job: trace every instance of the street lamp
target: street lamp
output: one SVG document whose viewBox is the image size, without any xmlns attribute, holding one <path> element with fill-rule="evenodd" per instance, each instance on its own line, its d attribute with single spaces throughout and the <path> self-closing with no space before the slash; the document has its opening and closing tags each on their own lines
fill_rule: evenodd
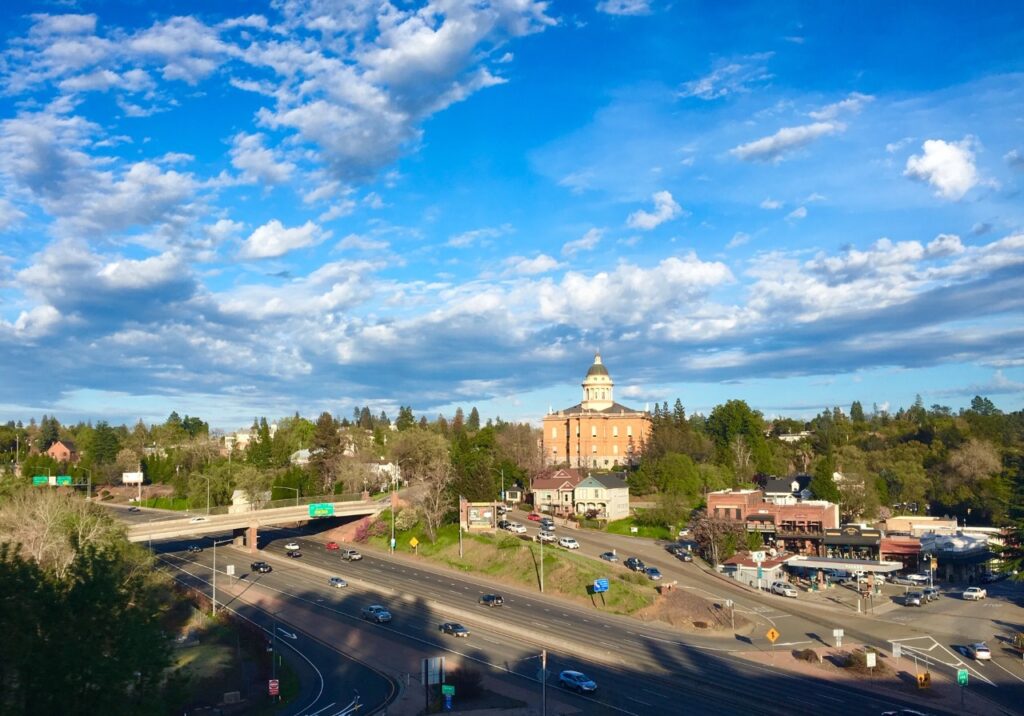
<svg viewBox="0 0 1024 716">
<path fill-rule="evenodd" d="M 212 616 L 215 617 L 216 613 L 216 576 L 217 572 L 216 561 L 216 549 L 219 544 L 228 544 L 232 542 L 230 538 L 219 543 L 215 537 L 209 537 L 213 542 L 213 563 L 212 586 Z"/>
<path fill-rule="evenodd" d="M 298 506 L 299 492 L 298 488 L 292 488 L 287 486 L 279 485 L 275 485 L 271 487 L 271 494 L 274 489 L 283 489 L 290 490 L 295 492 L 295 506 Z"/>
</svg>

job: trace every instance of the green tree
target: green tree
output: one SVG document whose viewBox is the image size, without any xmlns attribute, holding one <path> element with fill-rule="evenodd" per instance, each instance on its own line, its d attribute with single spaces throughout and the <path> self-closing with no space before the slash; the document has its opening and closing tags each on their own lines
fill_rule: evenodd
<svg viewBox="0 0 1024 716">
<path fill-rule="evenodd" d="M 834 481 L 835 463 L 834 458 L 830 456 L 824 456 L 818 460 L 815 466 L 811 481 L 808 488 L 816 499 L 829 501 L 838 504 L 840 500 L 840 493 Z"/>
<path fill-rule="evenodd" d="M 99 421 L 95 427 L 89 451 L 89 455 L 92 461 L 99 465 L 109 465 L 114 463 L 120 448 L 117 432 L 105 421 Z"/>
<path fill-rule="evenodd" d="M 865 422 L 865 416 L 862 404 L 858 401 L 853 401 L 850 408 L 850 417 L 853 422 L 859 424 Z"/>
<path fill-rule="evenodd" d="M 480 430 L 480 415 L 475 405 L 471 410 L 466 425 L 468 430 L 474 432 Z"/>
<path fill-rule="evenodd" d="M 252 432 L 253 436 L 247 447 L 247 461 L 258 468 L 265 469 L 271 466 L 273 457 L 273 445 L 269 425 L 265 417 L 261 417 L 258 421 L 254 421 Z"/>
<path fill-rule="evenodd" d="M 416 425 L 416 421 L 411 406 L 400 406 L 398 416 L 396 420 L 396 428 L 400 431 L 408 430 Z"/>
<path fill-rule="evenodd" d="M 316 422 L 310 458 L 310 465 L 318 483 L 320 494 L 332 494 L 337 472 L 337 460 L 341 457 L 342 447 L 339 436 L 337 423 L 329 412 L 323 412 Z"/>
</svg>

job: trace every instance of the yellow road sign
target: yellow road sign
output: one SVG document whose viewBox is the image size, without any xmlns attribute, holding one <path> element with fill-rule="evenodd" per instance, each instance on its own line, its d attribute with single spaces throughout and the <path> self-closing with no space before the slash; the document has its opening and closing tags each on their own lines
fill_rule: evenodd
<svg viewBox="0 0 1024 716">
<path fill-rule="evenodd" d="M 409 541 L 410 546 L 414 548 L 416 548 L 419 543 L 418 539 L 416 537 L 412 537 Z"/>
<path fill-rule="evenodd" d="M 780 634 L 775 628 L 771 628 L 765 635 L 768 640 L 774 644 L 778 638 L 779 638 Z"/>
<path fill-rule="evenodd" d="M 931 677 L 930 676 L 930 672 L 926 672 L 922 673 L 917 673 L 917 683 L 919 689 L 925 689 L 930 688 Z"/>
</svg>

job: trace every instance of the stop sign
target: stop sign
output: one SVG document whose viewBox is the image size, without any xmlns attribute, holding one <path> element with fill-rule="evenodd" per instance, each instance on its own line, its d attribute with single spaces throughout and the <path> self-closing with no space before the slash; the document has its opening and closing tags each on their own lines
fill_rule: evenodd
<svg viewBox="0 0 1024 716">
<path fill-rule="evenodd" d="M 269 695 L 274 696 L 279 695 L 279 680 L 275 679 L 270 679 L 268 682 L 268 689 Z"/>
</svg>

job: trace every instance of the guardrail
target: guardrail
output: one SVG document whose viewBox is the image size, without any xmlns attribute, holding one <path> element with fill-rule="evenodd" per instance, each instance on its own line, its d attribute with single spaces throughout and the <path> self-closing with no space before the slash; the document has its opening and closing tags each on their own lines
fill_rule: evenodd
<svg viewBox="0 0 1024 716">
<path fill-rule="evenodd" d="M 243 512 L 257 512 L 262 510 L 307 505 L 317 503 L 357 502 L 362 501 L 362 493 L 343 493 L 343 494 L 309 496 L 300 496 L 297 501 L 295 497 L 279 499 L 261 503 L 257 506 L 249 505 L 250 509 Z M 222 505 L 209 508 L 208 514 L 205 507 L 191 507 L 185 512 L 189 514 L 215 515 L 238 514 L 238 510 L 232 511 L 235 505 Z"/>
</svg>

